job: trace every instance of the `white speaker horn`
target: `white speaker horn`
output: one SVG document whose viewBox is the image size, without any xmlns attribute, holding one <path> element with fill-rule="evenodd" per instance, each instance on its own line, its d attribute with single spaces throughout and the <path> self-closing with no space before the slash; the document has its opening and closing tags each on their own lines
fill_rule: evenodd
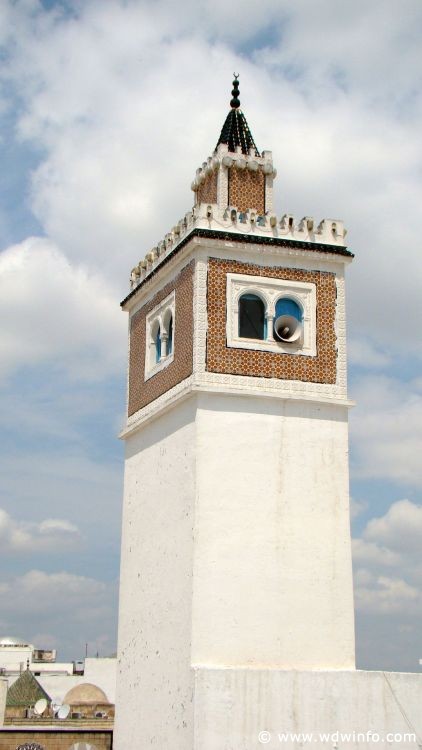
<svg viewBox="0 0 422 750">
<path fill-rule="evenodd" d="M 281 341 L 288 343 L 292 343 L 296 342 L 300 339 L 302 332 L 302 324 L 296 317 L 289 315 L 281 315 L 274 321 L 274 332 L 276 337 Z"/>
</svg>

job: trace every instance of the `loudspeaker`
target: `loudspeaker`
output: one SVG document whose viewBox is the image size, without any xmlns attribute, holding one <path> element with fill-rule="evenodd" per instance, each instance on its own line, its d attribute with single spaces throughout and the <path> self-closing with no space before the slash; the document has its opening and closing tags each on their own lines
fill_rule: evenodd
<svg viewBox="0 0 422 750">
<path fill-rule="evenodd" d="M 274 323 L 274 335 L 281 341 L 288 343 L 292 343 L 297 341 L 300 339 L 302 332 L 302 324 L 298 319 L 293 316 L 287 315 L 282 315 L 276 319 Z"/>
</svg>

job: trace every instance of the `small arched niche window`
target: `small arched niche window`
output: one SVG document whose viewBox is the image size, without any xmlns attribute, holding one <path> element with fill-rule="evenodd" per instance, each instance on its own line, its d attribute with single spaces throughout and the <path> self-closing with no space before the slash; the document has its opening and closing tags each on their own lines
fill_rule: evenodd
<svg viewBox="0 0 422 750">
<path fill-rule="evenodd" d="M 171 315 L 168 325 L 168 334 L 167 351 L 167 355 L 171 354 L 173 350 L 173 318 Z"/>
<path fill-rule="evenodd" d="M 156 363 L 158 363 L 161 359 L 161 329 L 159 325 L 158 327 L 155 338 L 155 353 Z"/>
<path fill-rule="evenodd" d="M 297 302 L 290 298 L 284 297 L 277 301 L 275 311 L 275 319 L 283 315 L 287 315 L 291 316 L 295 318 L 301 322 L 303 317 L 302 311 L 300 307 Z"/>
<path fill-rule="evenodd" d="M 238 309 L 239 330 L 238 335 L 242 338 L 246 338 L 262 340 L 266 339 L 266 329 L 265 306 L 261 298 L 256 295 L 250 293 L 246 293 L 239 298 Z"/>
<path fill-rule="evenodd" d="M 163 357 L 167 357 L 172 354 L 173 348 L 173 316 L 171 310 L 167 310 L 164 315 L 162 337 L 163 341 L 162 354 Z"/>
<path fill-rule="evenodd" d="M 161 359 L 162 340 L 161 337 L 161 329 L 159 321 L 155 321 L 152 327 L 151 336 L 151 365 L 159 363 Z"/>
</svg>

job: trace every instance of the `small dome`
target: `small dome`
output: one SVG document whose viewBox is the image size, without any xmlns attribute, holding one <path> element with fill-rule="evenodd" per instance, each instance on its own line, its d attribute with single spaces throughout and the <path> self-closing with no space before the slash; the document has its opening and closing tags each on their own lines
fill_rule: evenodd
<svg viewBox="0 0 422 750">
<path fill-rule="evenodd" d="M 90 703 L 94 704 L 99 703 L 109 703 L 106 695 L 99 687 L 90 683 L 82 683 L 82 684 L 75 686 L 68 691 L 63 702 L 72 705 L 82 703 Z"/>
</svg>

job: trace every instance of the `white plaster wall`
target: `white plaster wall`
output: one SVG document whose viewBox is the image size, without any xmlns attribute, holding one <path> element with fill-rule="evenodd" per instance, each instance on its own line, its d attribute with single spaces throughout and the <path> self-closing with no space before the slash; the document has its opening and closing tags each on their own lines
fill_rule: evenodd
<svg viewBox="0 0 422 750">
<path fill-rule="evenodd" d="M 318 745 L 337 748 L 396 747 L 414 749 L 421 746 L 422 728 L 422 674 L 349 671 L 343 672 L 310 672 L 249 669 L 200 669 L 195 674 L 195 750 L 249 750 L 260 747 L 286 749 Z M 279 738 L 282 733 L 306 734 L 313 733 L 313 738 Z M 329 740 L 322 741 L 317 735 L 322 732 L 332 734 Z M 386 734 L 402 734 L 400 739 L 387 739 Z M 416 733 L 416 739 L 404 737 Z M 367 732 L 377 733 L 378 737 L 370 736 Z M 347 739 L 344 734 L 352 735 Z"/>
<path fill-rule="evenodd" d="M 6 701 L 8 686 L 8 682 L 6 678 L 0 677 L 0 726 L 4 725 L 4 718 Z"/>
<path fill-rule="evenodd" d="M 349 518 L 347 410 L 344 406 L 216 394 L 198 395 L 196 493 L 192 663 L 213 666 L 247 665 L 304 669 L 346 669 L 354 667 L 354 623 Z"/>
<path fill-rule="evenodd" d="M 65 697 L 69 690 L 76 686 L 88 683 L 98 686 L 106 695 L 109 702 L 115 704 L 116 684 L 116 677 L 117 659 L 113 658 L 85 658 L 85 675 L 61 674 L 42 674 L 36 678 L 41 685 L 51 698 L 59 702 L 63 702 Z"/>
<path fill-rule="evenodd" d="M 66 663 L 52 662 L 40 663 L 42 662 L 34 662 L 29 666 L 30 670 L 34 673 L 63 673 L 69 675 L 73 675 L 73 662 Z"/>
<path fill-rule="evenodd" d="M 37 680 L 53 701 L 57 703 L 63 703 L 65 696 L 70 689 L 87 681 L 84 676 L 59 674 L 43 674 L 36 677 Z"/>
<path fill-rule="evenodd" d="M 11 647 L 3 646 L 0 647 L 0 667 L 6 668 L 8 670 L 19 671 L 21 668 L 26 669 L 28 659 L 31 664 L 34 648 L 31 644 L 26 646 L 15 646 Z"/>
<path fill-rule="evenodd" d="M 116 697 L 116 682 L 117 658 L 85 658 L 85 665 L 83 682 L 93 684 L 101 688 L 105 693 L 110 703 L 114 704 Z"/>
<path fill-rule="evenodd" d="M 347 407 L 340 405 L 251 396 L 199 392 L 179 402 L 126 438 L 126 453 L 119 629 L 119 657 L 115 733 L 115 749 L 154 745 L 182 750 L 204 747 L 193 736 L 193 673 L 191 666 L 227 667 L 244 666 L 292 669 L 354 669 L 354 631 L 348 493 Z M 211 705 L 207 721 L 212 723 L 214 709 Z"/>
<path fill-rule="evenodd" d="M 195 479 L 194 422 L 194 398 L 179 404 L 126 440 L 126 452 L 118 648 L 119 656 L 114 747 L 118 750 L 151 746 L 181 750 L 193 747 L 193 675 L 190 665 L 194 483 Z"/>
</svg>

